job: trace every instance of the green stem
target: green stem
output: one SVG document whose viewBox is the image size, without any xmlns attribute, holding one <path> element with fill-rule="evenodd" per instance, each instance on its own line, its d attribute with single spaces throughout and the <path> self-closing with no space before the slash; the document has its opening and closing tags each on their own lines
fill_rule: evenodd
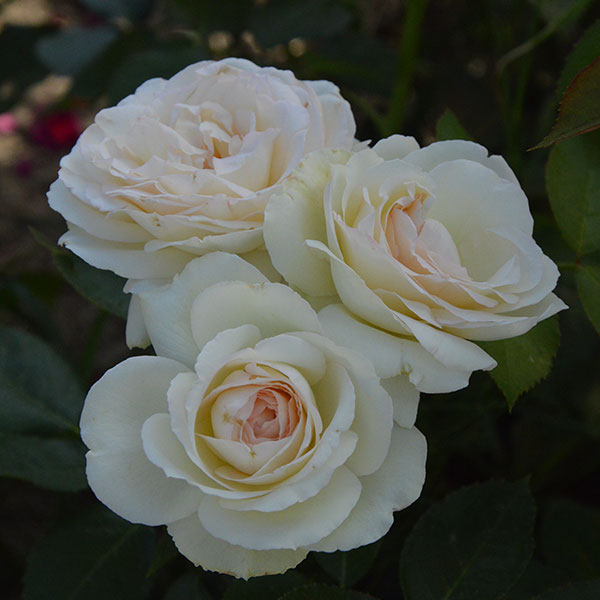
<svg viewBox="0 0 600 600">
<path fill-rule="evenodd" d="M 527 40 L 508 52 L 498 60 L 496 67 L 497 74 L 500 75 L 510 63 L 524 55 L 529 53 L 548 38 L 563 25 L 567 22 L 578 17 L 591 4 L 593 0 L 580 0 L 572 4 L 550 21 L 547 24 L 544 28 Z"/>
<path fill-rule="evenodd" d="M 389 109 L 385 122 L 387 135 L 401 131 L 404 123 L 407 102 L 413 81 L 421 34 L 422 24 L 427 6 L 428 0 L 408 0 L 406 7 L 406 13 L 402 29 L 397 64 L 397 70 Z"/>
</svg>

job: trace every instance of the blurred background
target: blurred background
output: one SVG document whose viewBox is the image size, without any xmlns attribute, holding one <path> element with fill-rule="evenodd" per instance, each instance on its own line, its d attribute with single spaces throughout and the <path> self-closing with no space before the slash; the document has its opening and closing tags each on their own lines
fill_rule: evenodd
<svg viewBox="0 0 600 600">
<path fill-rule="evenodd" d="M 162 0 L 0 0 L 0 313 L 2 322 L 46 341 L 72 368 L 83 391 L 107 369 L 125 357 L 123 306 L 92 305 L 72 287 L 79 264 L 51 250 L 66 224 L 48 208 L 45 193 L 57 174 L 59 161 L 101 108 L 115 104 L 150 77 L 168 77 L 194 61 L 235 56 L 293 71 L 299 79 L 327 79 L 336 83 L 353 107 L 359 139 L 376 140 L 396 132 L 415 136 L 422 145 L 448 137 L 468 137 L 505 156 L 527 193 L 536 223 L 535 240 L 564 271 L 557 292 L 571 308 L 560 316 L 561 338 L 536 362 L 530 386 L 547 374 L 509 410 L 502 392 L 489 374 L 476 373 L 467 391 L 423 398 L 417 424 L 429 441 L 428 479 L 422 500 L 399 514 L 392 532 L 370 553 L 380 558 L 352 584 L 380 598 L 399 598 L 398 560 L 404 538 L 424 509 L 465 484 L 496 478 L 512 480 L 528 477 L 538 508 L 534 562 L 527 577 L 506 599 L 530 598 L 555 583 L 600 576 L 599 455 L 600 419 L 600 339 L 580 303 L 573 270 L 578 259 L 565 243 L 553 217 L 544 182 L 549 149 L 528 151 L 552 129 L 560 96 L 576 72 L 562 71 L 577 42 L 587 32 L 584 52 L 593 59 L 600 44 L 600 4 L 591 0 Z M 5 598 L 19 598 L 29 554 L 57 522 L 94 504 L 90 491 L 61 490 L 13 471 L 0 463 L 0 570 Z M 190 566 L 170 551 L 158 529 L 152 541 L 163 549 L 164 560 L 150 552 L 159 565 L 146 580 L 146 593 L 124 597 L 164 598 Z M 568 531 L 588 531 L 585 552 L 594 557 L 584 569 L 569 566 Z M 227 576 L 210 575 L 201 583 L 207 595 L 173 595 L 168 598 L 220 598 L 232 583 Z M 311 557 L 299 569 L 308 580 L 337 583 L 332 571 Z M 29 590 L 27 598 L 43 597 Z"/>
</svg>

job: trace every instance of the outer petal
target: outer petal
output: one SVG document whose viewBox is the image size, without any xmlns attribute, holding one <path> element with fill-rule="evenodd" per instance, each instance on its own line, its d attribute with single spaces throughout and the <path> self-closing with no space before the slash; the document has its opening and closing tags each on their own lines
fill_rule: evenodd
<svg viewBox="0 0 600 600">
<path fill-rule="evenodd" d="M 252 285 L 238 281 L 216 284 L 205 290 L 195 298 L 191 311 L 192 334 L 197 346 L 201 348 L 219 332 L 246 324 L 252 324 L 259 328 L 264 338 L 292 331 L 310 331 L 320 333 L 321 327 L 317 316 L 308 303 L 288 287 L 281 284 L 271 283 Z"/>
<path fill-rule="evenodd" d="M 80 423 L 82 439 L 90 450 L 87 454 L 87 475 L 90 486 L 98 498 L 116 513 L 129 521 L 151 525 L 165 524 L 184 517 L 194 512 L 200 501 L 201 493 L 186 483 L 169 478 L 148 460 L 143 449 L 141 432 L 143 424 L 152 414 L 167 411 L 167 390 L 172 379 L 178 374 L 187 370 L 185 366 L 170 359 L 144 356 L 128 359 L 107 372 L 91 389 L 87 396 Z"/>
<path fill-rule="evenodd" d="M 387 457 L 381 468 L 371 475 L 360 479 L 363 489 L 359 500 L 347 519 L 331 534 L 319 542 L 311 546 L 310 550 L 330 552 L 338 550 L 347 550 L 374 542 L 386 534 L 393 522 L 393 512 L 405 508 L 414 502 L 420 495 L 425 477 L 426 443 L 424 436 L 415 428 L 409 429 L 394 427 L 390 449 Z"/>
<path fill-rule="evenodd" d="M 126 327 L 126 341 L 127 345 L 130 349 L 138 347 L 145 348 L 151 344 L 145 325 L 140 300 L 138 296 L 134 294 L 131 297 L 128 311 Z"/>
<path fill-rule="evenodd" d="M 379 141 L 372 149 L 382 158 L 386 160 L 398 159 L 402 159 L 411 153 L 419 150 L 419 145 L 414 137 L 395 134 Z"/>
<path fill-rule="evenodd" d="M 416 420 L 420 396 L 419 392 L 406 375 L 400 375 L 398 376 L 382 380 L 381 384 L 391 397 L 393 402 L 394 422 L 401 427 L 408 428 L 412 428 Z"/>
<path fill-rule="evenodd" d="M 507 180 L 518 184 L 518 180 L 504 159 L 500 156 L 495 155 L 489 156 L 486 148 L 476 143 L 464 140 L 447 140 L 433 143 L 407 155 L 405 159 L 427 171 L 431 171 L 437 166 L 445 162 L 461 159 L 477 162 L 495 171 L 497 175 Z"/>
<path fill-rule="evenodd" d="M 232 511 L 223 509 L 216 498 L 208 496 L 203 499 L 198 512 L 200 521 L 209 533 L 231 543 L 255 550 L 289 549 L 294 550 L 316 542 L 336 530 L 347 517 L 361 495 L 361 485 L 357 477 L 348 469 L 343 466 L 336 470 L 328 485 L 318 494 L 301 503 L 295 504 L 282 511 L 265 513 L 253 511 Z"/>
<path fill-rule="evenodd" d="M 297 287 L 304 293 L 315 296 L 330 295 L 335 293 L 328 263 L 305 246 L 305 240 L 311 239 L 325 241 L 326 237 L 323 209 L 323 194 L 330 177 L 330 164 L 344 164 L 350 156 L 347 152 L 326 150 L 314 152 L 304 159 L 288 180 L 283 185 L 281 191 L 273 196 L 269 202 L 265 214 L 264 233 L 265 243 L 275 267 L 289 283 Z"/>
<path fill-rule="evenodd" d="M 48 201 L 51 208 L 60 213 L 69 222 L 84 230 L 89 234 L 99 238 L 118 242 L 137 243 L 148 241 L 152 237 L 137 224 L 129 220 L 122 220 L 101 212 L 84 203 L 72 193 L 62 180 L 58 179 L 50 187 L 48 194 Z"/>
<path fill-rule="evenodd" d="M 152 253 L 143 251 L 143 244 L 109 242 L 92 236 L 72 224 L 69 231 L 60 238 L 59 243 L 72 251 L 93 266 L 102 269 L 108 269 L 123 277 L 137 279 L 170 277 L 181 270 L 190 258 L 188 254 L 172 248 L 168 248 Z"/>
<path fill-rule="evenodd" d="M 282 573 L 300 563 L 306 557 L 308 550 L 300 549 L 295 551 L 282 549 L 262 551 L 250 550 L 228 543 L 209 534 L 202 526 L 196 514 L 170 524 L 168 530 L 180 552 L 196 565 L 208 570 L 229 574 L 244 579 L 256 576 L 268 575 Z"/>
<path fill-rule="evenodd" d="M 236 256 L 223 253 L 213 253 L 189 262 L 180 275 L 175 277 L 172 283 L 156 290 L 141 293 L 140 298 L 144 319 L 148 333 L 157 354 L 178 360 L 189 366 L 193 367 L 200 348 L 195 342 L 192 335 L 191 310 L 194 300 L 199 293 L 215 283 L 228 280 L 245 281 L 251 283 L 259 283 L 268 281 L 256 268 Z M 222 329 L 214 330 L 215 334 Z"/>
</svg>

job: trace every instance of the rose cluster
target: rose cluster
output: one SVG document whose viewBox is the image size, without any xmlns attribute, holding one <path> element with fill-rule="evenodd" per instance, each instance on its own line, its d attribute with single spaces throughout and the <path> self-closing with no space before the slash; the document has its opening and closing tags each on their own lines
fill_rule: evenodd
<svg viewBox="0 0 600 600">
<path fill-rule="evenodd" d="M 329 81 L 299 81 L 291 72 L 259 67 L 242 59 L 193 64 L 168 80 L 151 79 L 114 107 L 101 111 L 63 162 L 48 195 L 50 205 L 66 218 L 69 230 L 59 241 L 96 268 L 109 269 L 128 279 L 125 289 L 131 296 L 126 336 L 129 346 L 152 346 L 156 355 L 130 358 L 107 372 L 89 391 L 81 418 L 81 435 L 87 447 L 87 478 L 96 496 L 117 514 L 135 523 L 166 525 L 179 551 L 198 566 L 243 577 L 283 572 L 299 563 L 310 551 L 348 550 L 378 540 L 391 528 L 394 513 L 418 499 L 425 479 L 426 442 L 415 426 L 420 392 L 439 393 L 465 388 L 473 370 L 494 368 L 495 362 L 475 341 L 517 337 L 566 306 L 553 293 L 559 271 L 532 239 L 533 222 L 526 197 L 506 161 L 474 143 L 455 140 L 420 147 L 412 137 L 393 135 L 370 148 L 354 139 L 355 127 L 349 105 Z"/>
</svg>

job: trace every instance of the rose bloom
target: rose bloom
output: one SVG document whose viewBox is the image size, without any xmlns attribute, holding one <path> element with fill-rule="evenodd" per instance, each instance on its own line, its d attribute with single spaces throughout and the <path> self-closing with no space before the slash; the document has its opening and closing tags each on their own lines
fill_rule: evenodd
<svg viewBox="0 0 600 600">
<path fill-rule="evenodd" d="M 115 107 L 101 110 L 70 153 L 62 159 L 58 180 L 51 186 L 48 196 L 50 206 L 64 216 L 70 229 L 59 241 L 94 267 L 108 269 L 127 279 L 170 278 L 195 256 L 218 250 L 244 254 L 263 247 L 262 228 L 266 201 L 307 152 L 326 147 L 351 148 L 356 128 L 349 105 L 340 95 L 337 86 L 325 81 L 298 81 L 290 71 L 259 67 L 245 59 L 229 59 L 195 63 L 168 80 L 158 78 L 147 81 Z"/>
<path fill-rule="evenodd" d="M 89 391 L 81 418 L 81 436 L 88 447 L 87 475 L 91 488 L 100 500 L 125 519 L 149 525 L 166 524 L 180 552 L 198 566 L 243 577 L 283 572 L 299 563 L 312 550 L 329 552 L 349 549 L 378 540 L 393 524 L 393 511 L 406 507 L 419 497 L 425 476 L 426 440 L 414 426 L 418 395 L 409 386 L 392 400 L 368 361 L 324 337 L 321 323 L 311 306 L 287 286 L 268 282 L 261 272 L 235 255 L 216 252 L 190 262 L 171 284 L 140 294 L 141 307 L 157 356 L 131 357 L 106 373 Z"/>
<path fill-rule="evenodd" d="M 484 147 L 467 141 L 443 141 L 421 149 L 413 138 L 396 135 L 378 142 L 375 147 L 353 154 L 346 152 L 318 152 L 306 158 L 269 204 L 265 216 L 265 241 L 274 266 L 291 285 L 310 297 L 337 295 L 344 306 L 333 304 L 322 310 L 328 314 L 326 333 L 333 339 L 370 357 L 381 378 L 406 373 L 421 391 L 449 391 L 466 385 L 472 370 L 494 368 L 495 362 L 478 346 L 467 340 L 497 340 L 522 335 L 540 321 L 567 307 L 551 292 L 556 284 L 559 270 L 532 239 L 533 223 L 526 197 L 503 157 L 489 155 Z M 416 340 L 426 352 L 449 371 L 435 381 L 426 382 L 416 370 L 409 339 Z"/>
</svg>

